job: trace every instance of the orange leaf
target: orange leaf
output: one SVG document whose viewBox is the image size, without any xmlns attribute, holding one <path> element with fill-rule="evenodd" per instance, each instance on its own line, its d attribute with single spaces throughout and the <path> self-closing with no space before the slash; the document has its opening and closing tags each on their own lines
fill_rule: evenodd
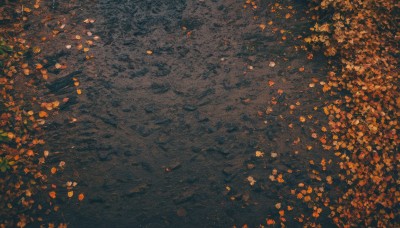
<svg viewBox="0 0 400 228">
<path fill-rule="evenodd" d="M 303 198 L 303 194 L 302 193 L 298 193 L 297 196 L 298 199 L 302 199 Z"/>
<path fill-rule="evenodd" d="M 81 201 L 85 198 L 84 194 L 82 193 L 81 192 L 78 196 L 78 200 Z"/>
<path fill-rule="evenodd" d="M 269 79 L 268 84 L 270 86 L 272 86 L 276 83 L 274 81 L 270 80 Z"/>
<path fill-rule="evenodd" d="M 48 117 L 48 114 L 44 111 L 40 111 L 39 113 L 39 117 L 42 118 Z"/>
<path fill-rule="evenodd" d="M 26 155 L 30 156 L 34 156 L 34 152 L 32 150 L 28 150 L 26 153 Z"/>
<path fill-rule="evenodd" d="M 57 168 L 53 167 L 51 169 L 51 173 L 54 174 L 57 172 Z"/>
<path fill-rule="evenodd" d="M 53 199 L 57 198 L 56 197 L 56 192 L 55 191 L 51 191 L 50 193 L 49 191 L 49 196 Z"/>
<path fill-rule="evenodd" d="M 266 225 L 274 225 L 275 223 L 276 222 L 272 219 L 267 219 L 266 223 L 268 224 Z"/>
</svg>

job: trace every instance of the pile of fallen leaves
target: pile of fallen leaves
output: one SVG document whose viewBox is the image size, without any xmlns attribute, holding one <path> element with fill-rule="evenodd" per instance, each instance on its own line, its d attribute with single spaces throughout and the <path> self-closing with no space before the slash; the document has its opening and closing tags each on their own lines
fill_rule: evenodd
<svg viewBox="0 0 400 228">
<path fill-rule="evenodd" d="M 64 168 L 65 162 L 60 162 L 58 167 L 49 167 L 46 163 L 46 158 L 53 153 L 44 149 L 44 141 L 39 137 L 42 132 L 42 127 L 45 123 L 48 116 L 57 109 L 60 103 L 56 101 L 50 102 L 41 102 L 47 98 L 36 98 L 37 93 L 44 81 L 44 77 L 47 73 L 46 69 L 41 65 L 35 57 L 42 50 L 38 47 L 32 47 L 29 41 L 24 36 L 23 21 L 29 20 L 26 15 L 39 7 L 40 1 L 24 1 L 17 3 L 12 1 L 8 4 L 0 5 L 0 120 L 0 227 L 23 227 L 29 224 L 44 224 L 54 225 L 44 218 L 53 211 L 57 211 L 59 207 L 56 203 L 56 195 L 57 185 L 48 182 L 48 175 L 53 175 Z M 71 198 L 73 194 L 72 189 L 76 186 L 76 182 L 64 184 L 68 192 L 62 198 Z M 83 200 L 83 194 L 79 194 L 78 199 Z M 61 228 L 66 224 L 59 224 Z"/>
<path fill-rule="evenodd" d="M 317 22 L 312 29 L 312 35 L 304 40 L 317 49 L 322 49 L 327 57 L 329 55 L 332 68 L 328 75 L 328 80 L 323 86 L 323 91 L 332 95 L 335 101 L 324 108 L 324 112 L 328 116 L 330 128 L 332 135 L 332 148 L 337 156 L 341 157 L 340 167 L 342 171 L 339 176 L 341 181 L 345 187 L 343 195 L 337 199 L 332 199 L 331 216 L 336 224 L 341 227 L 359 226 L 378 227 L 393 227 L 397 225 L 399 220 L 398 206 L 400 194 L 398 190 L 399 140 L 400 95 L 399 90 L 399 39 L 400 3 L 395 0 L 313 0 L 313 11 L 318 12 L 314 18 Z"/>
</svg>

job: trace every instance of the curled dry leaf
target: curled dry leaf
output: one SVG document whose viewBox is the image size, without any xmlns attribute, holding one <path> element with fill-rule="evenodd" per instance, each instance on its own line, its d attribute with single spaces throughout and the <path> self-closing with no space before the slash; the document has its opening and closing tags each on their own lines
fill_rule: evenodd
<svg viewBox="0 0 400 228">
<path fill-rule="evenodd" d="M 256 151 L 255 153 L 256 157 L 263 157 L 264 156 L 264 152 L 260 151 Z"/>
<path fill-rule="evenodd" d="M 248 176 L 247 179 L 247 180 L 251 186 L 255 186 L 253 185 L 257 182 L 256 181 L 252 176 Z"/>
</svg>

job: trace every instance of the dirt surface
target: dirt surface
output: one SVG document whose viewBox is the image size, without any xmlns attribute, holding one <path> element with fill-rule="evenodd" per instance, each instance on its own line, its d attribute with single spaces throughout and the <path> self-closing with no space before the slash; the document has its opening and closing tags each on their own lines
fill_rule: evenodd
<svg viewBox="0 0 400 228">
<path fill-rule="evenodd" d="M 32 35 L 51 37 L 41 53 L 50 66 L 49 93 L 58 100 L 68 97 L 69 101 L 61 106 L 61 111 L 47 120 L 45 139 L 53 155 L 50 160 L 55 164 L 61 160 L 66 162 L 66 170 L 57 178 L 78 181 L 80 189 L 87 196 L 82 203 L 59 200 L 63 217 L 58 219 L 69 223 L 71 227 L 228 227 L 248 223 L 251 227 L 266 223 L 265 219 L 270 216 L 277 218 L 276 202 L 290 202 L 300 214 L 310 209 L 295 200 L 288 201 L 288 195 L 300 182 L 312 184 L 307 171 L 311 159 L 318 161 L 329 156 L 310 135 L 326 122 L 324 115 L 313 107 L 322 108 L 320 87 L 310 88 L 311 78 L 324 79 L 325 60 L 318 56 L 312 61 L 308 60 L 305 52 L 297 51 L 293 46 L 301 42 L 292 40 L 309 28 L 303 9 L 305 5 L 288 0 L 279 3 L 286 6 L 291 5 L 296 12 L 292 18 L 285 20 L 285 11 L 272 13 L 269 9 L 275 1 L 259 3 L 257 10 L 243 9 L 243 0 L 215 0 L 211 1 L 191 0 L 85 0 L 66 3 L 59 1 L 54 5 L 49 1 L 48 6 L 56 16 L 44 20 L 37 14 L 37 21 L 31 20 Z M 97 36 L 101 37 L 87 53 L 77 50 L 76 45 Z M 272 182 L 269 178 L 273 169 L 283 174 L 284 183 Z M 82 94 L 77 96 L 71 77 L 79 81 Z M 66 63 L 67 70 L 51 69 L 52 63 Z M 263 30 L 258 26 L 271 20 L 275 23 Z M 257 182 L 252 187 L 247 179 L 251 175 Z M 261 158 L 254 156 L 258 149 L 266 154 Z M 86 18 L 95 19 L 95 23 L 83 23 Z M 50 34 L 55 30 L 63 30 L 53 38 Z M 299 115 L 307 118 L 305 123 L 299 122 Z M 85 60 L 86 54 L 93 55 L 93 59 Z M 282 28 L 290 33 L 280 34 Z M 296 105 L 291 113 L 289 105 Z M 282 41 L 282 35 L 287 36 L 287 41 Z M 273 67 L 269 66 L 271 61 L 277 64 Z M 287 218 L 296 216 L 288 212 Z M 278 154 L 271 158 L 271 152 Z M 298 137 L 302 143 L 295 142 Z"/>
</svg>

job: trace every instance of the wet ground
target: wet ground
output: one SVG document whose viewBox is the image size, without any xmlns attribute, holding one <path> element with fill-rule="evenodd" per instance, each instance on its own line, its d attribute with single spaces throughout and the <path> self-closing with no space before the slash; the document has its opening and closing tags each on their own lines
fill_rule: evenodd
<svg viewBox="0 0 400 228">
<path fill-rule="evenodd" d="M 318 85 L 314 88 L 309 87 L 313 77 L 320 80 L 324 78 L 324 59 L 316 57 L 310 62 L 305 52 L 295 51 L 294 45 L 301 44 L 293 38 L 308 31 L 309 24 L 305 19 L 304 4 L 289 0 L 280 2 L 284 6 L 294 6 L 291 10 L 271 12 L 271 6 L 275 1 L 259 3 L 257 10 L 243 9 L 243 0 L 120 0 L 85 0 L 66 3 L 48 3 L 56 16 L 40 23 L 39 28 L 46 37 L 65 23 L 64 31 L 48 41 L 42 52 L 50 67 L 49 95 L 58 100 L 68 97 L 69 101 L 61 106 L 61 111 L 47 120 L 45 137 L 50 151 L 55 152 L 49 161 L 55 163 L 64 160 L 67 164 L 61 180 L 77 180 L 81 191 L 85 192 L 86 199 L 78 204 L 74 201 L 60 201 L 63 218 L 57 219 L 70 223 L 71 227 L 228 227 L 247 223 L 252 227 L 265 223 L 266 218 L 277 214 L 276 203 L 286 200 L 290 192 L 300 182 L 310 182 L 307 171 L 310 159 L 319 160 L 327 155 L 310 135 L 325 123 L 324 114 L 313 111 L 314 107 L 323 107 Z M 101 37 L 87 53 L 77 50 L 75 45 L 96 36 Z M 284 183 L 272 182 L 269 177 L 273 169 L 284 174 Z M 52 63 L 64 63 L 68 66 L 66 70 L 51 69 Z M 82 94 L 76 95 L 72 77 L 79 81 Z M 294 200 L 289 202 L 304 212 L 308 208 Z M 262 30 L 258 25 L 272 20 L 273 24 Z M 262 158 L 254 156 L 257 149 L 266 153 Z M 247 179 L 250 175 L 257 181 L 252 187 Z M 306 123 L 299 122 L 299 116 L 307 116 Z M 95 19 L 95 23 L 83 23 L 86 18 Z M 87 54 L 95 56 L 90 61 L 84 60 Z M 285 19 L 286 12 L 291 12 L 293 17 Z M 296 105 L 291 113 L 289 105 Z M 281 34 L 281 28 L 290 32 Z M 71 50 L 64 47 L 71 44 Z M 271 61 L 277 64 L 269 67 Z M 279 28 L 274 33 L 271 28 Z M 282 36 L 288 39 L 282 42 Z"/>
</svg>

